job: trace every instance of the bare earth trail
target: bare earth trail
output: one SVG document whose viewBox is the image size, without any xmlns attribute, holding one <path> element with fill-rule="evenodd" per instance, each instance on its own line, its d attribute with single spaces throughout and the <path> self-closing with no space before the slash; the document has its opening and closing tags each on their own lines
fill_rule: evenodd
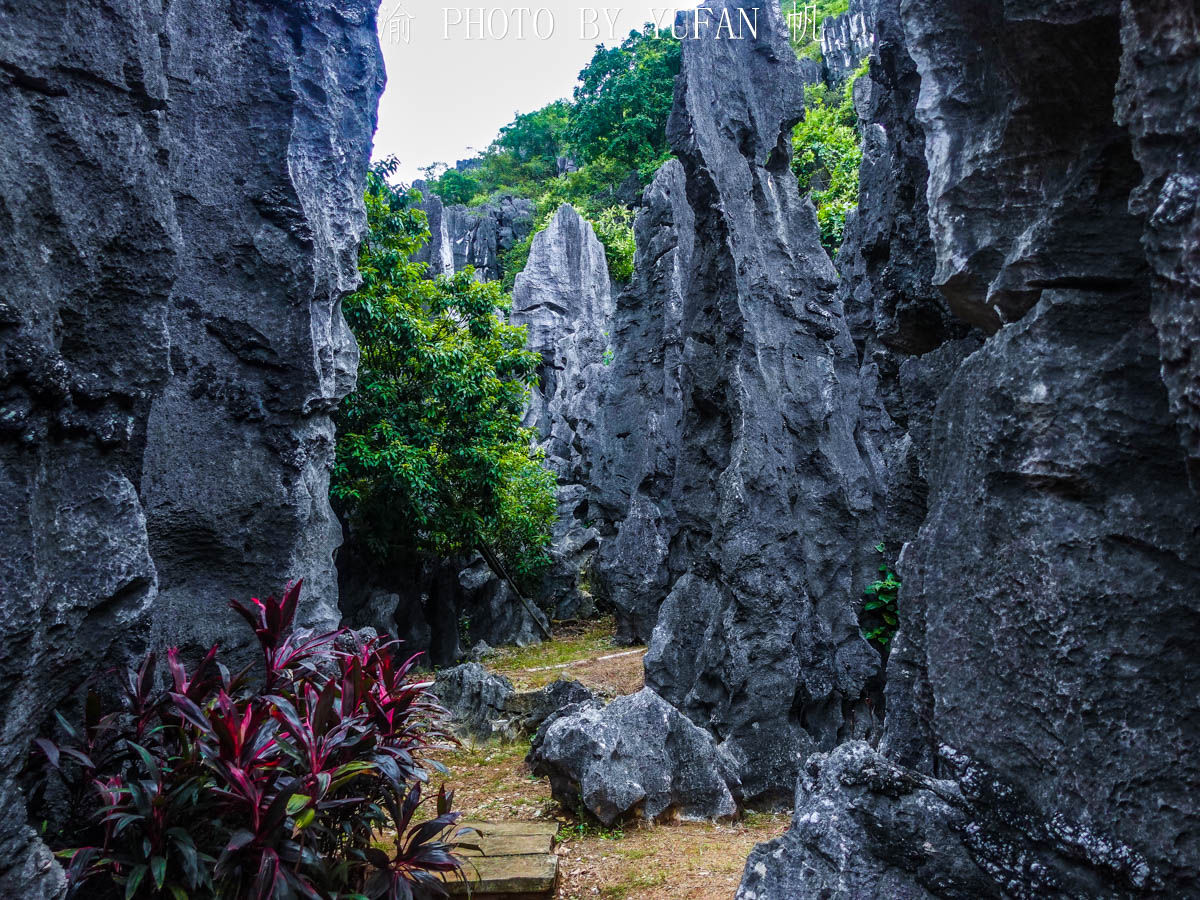
<svg viewBox="0 0 1200 900">
<path fill-rule="evenodd" d="M 552 800 L 547 780 L 533 777 L 525 761 L 529 742 L 501 743 L 492 741 L 443 752 L 436 757 L 449 769 L 447 784 L 456 790 L 455 806 L 467 819 L 491 821 L 543 820 L 559 822 L 560 900 L 585 900 L 589 898 L 627 898 L 639 900 L 730 900 L 736 891 L 746 859 L 754 845 L 780 835 L 787 827 L 788 815 L 751 813 L 738 824 L 684 823 L 604 829 L 586 824 Z M 616 696 L 641 689 L 643 648 L 621 648 L 613 645 L 611 620 L 557 628 L 554 642 L 535 647 L 501 649 L 485 658 L 484 665 L 510 679 L 518 689 L 534 689 L 561 676 L 575 678 L 597 691 Z"/>
</svg>

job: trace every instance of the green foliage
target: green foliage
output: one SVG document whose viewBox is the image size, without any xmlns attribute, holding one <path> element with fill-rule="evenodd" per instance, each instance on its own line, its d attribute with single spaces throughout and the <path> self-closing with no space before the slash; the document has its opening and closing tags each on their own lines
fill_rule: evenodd
<svg viewBox="0 0 1200 900">
<path fill-rule="evenodd" d="M 368 548 L 383 562 L 419 553 L 447 556 L 484 546 L 493 549 L 517 582 L 532 583 L 548 565 L 547 547 L 555 511 L 553 475 L 544 468 L 521 419 L 539 357 L 526 350 L 525 329 L 507 325 L 498 314 L 510 302 L 497 283 L 478 283 L 469 269 L 449 277 L 425 278 L 425 266 L 410 259 L 429 236 L 415 193 L 401 193 L 386 181 L 396 165 L 384 162 L 369 173 L 366 197 L 369 231 L 360 253 L 361 287 L 343 306 L 361 350 L 358 389 L 344 400 L 338 414 L 339 435 L 331 496 Z"/>
<path fill-rule="evenodd" d="M 565 136 L 570 121 L 571 107 L 565 100 L 558 100 L 532 113 L 517 115 L 513 122 L 502 128 L 495 142 L 495 149 L 511 153 L 516 159 L 538 167 L 532 171 L 551 178 L 556 172 L 557 157 L 561 154 Z"/>
<path fill-rule="evenodd" d="M 898 624 L 898 595 L 901 583 L 896 574 L 885 560 L 877 567 L 881 577 L 864 590 L 864 601 L 860 621 L 865 639 L 876 642 L 882 647 L 886 647 L 894 635 Z M 874 548 L 882 555 L 885 551 L 885 546 L 881 543 Z"/>
<path fill-rule="evenodd" d="M 847 83 L 840 96 L 832 95 L 824 84 L 806 88 L 806 115 L 793 132 L 793 169 L 798 179 L 801 192 L 809 194 L 816 208 L 822 243 L 831 256 L 835 256 L 844 236 L 847 215 L 857 207 L 859 190 L 859 170 L 862 154 L 852 96 L 854 81 L 867 70 L 865 62 Z"/>
<path fill-rule="evenodd" d="M 596 234 L 605 248 L 609 271 L 615 281 L 628 282 L 633 275 L 634 256 L 636 248 L 633 228 L 634 212 L 623 206 L 606 207 L 593 217 L 592 222 Z"/>
<path fill-rule="evenodd" d="M 431 186 L 431 190 L 441 198 L 446 204 L 469 204 L 481 190 L 478 178 L 469 173 L 461 172 L 455 169 L 449 169 Z"/>
<path fill-rule="evenodd" d="M 667 151 L 666 124 L 673 100 L 673 82 L 680 69 L 681 43 L 666 30 L 633 31 L 619 47 L 598 46 L 587 67 L 581 72 L 567 134 L 573 156 L 585 164 L 604 157 L 620 163 L 630 170 L 636 170 L 660 158 Z"/>
</svg>

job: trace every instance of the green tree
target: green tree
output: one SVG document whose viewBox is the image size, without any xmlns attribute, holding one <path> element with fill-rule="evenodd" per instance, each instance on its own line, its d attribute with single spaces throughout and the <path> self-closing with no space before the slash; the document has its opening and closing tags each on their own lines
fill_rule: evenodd
<svg viewBox="0 0 1200 900">
<path fill-rule="evenodd" d="M 478 179 L 468 173 L 462 172 L 456 169 L 449 169 L 440 176 L 431 186 L 431 190 L 447 204 L 468 204 L 480 192 L 480 185 Z"/>
<path fill-rule="evenodd" d="M 547 177 L 556 174 L 556 158 L 562 154 L 562 148 L 570 114 L 570 106 L 565 100 L 559 100 L 531 113 L 518 114 L 512 122 L 502 128 L 494 144 L 495 150 L 511 152 L 519 161 L 540 164 Z"/>
<path fill-rule="evenodd" d="M 680 42 L 664 30 L 633 31 L 619 47 L 598 46 L 588 66 L 580 74 L 580 84 L 576 87 L 567 135 L 572 154 L 579 162 L 590 162 L 603 156 L 624 164 L 626 168 L 651 175 L 667 154 L 666 124 L 673 101 L 675 77 L 680 71 Z"/>
<path fill-rule="evenodd" d="M 341 405 L 332 492 L 334 503 L 369 550 L 383 562 L 399 561 L 420 553 L 443 557 L 478 549 L 519 583 L 532 584 L 548 563 L 547 548 L 555 512 L 554 483 L 521 420 L 539 357 L 526 349 L 525 329 L 506 324 L 498 314 L 510 301 L 497 284 L 478 283 L 469 269 L 451 277 L 425 278 L 425 266 L 410 259 L 430 235 L 415 192 L 401 192 L 388 183 L 396 164 L 384 162 L 369 172 L 366 196 L 369 230 L 360 253 L 361 288 L 344 302 L 345 314 L 361 350 L 358 387 Z"/>
</svg>

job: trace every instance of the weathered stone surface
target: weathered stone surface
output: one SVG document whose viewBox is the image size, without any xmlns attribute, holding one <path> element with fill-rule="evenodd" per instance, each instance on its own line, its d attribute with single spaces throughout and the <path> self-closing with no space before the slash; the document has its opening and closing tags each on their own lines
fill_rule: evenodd
<svg viewBox="0 0 1200 900">
<path fill-rule="evenodd" d="M 428 218 L 431 235 L 430 241 L 417 253 L 416 260 L 430 264 L 430 275 L 448 275 L 470 266 L 475 268 L 477 279 L 485 281 L 499 280 L 503 277 L 502 255 L 529 235 L 533 224 L 533 202 L 527 199 L 505 195 L 474 208 L 456 204 L 446 207 L 440 198 L 428 191 L 423 181 L 413 184 L 426 195 L 423 206 Z"/>
<path fill-rule="evenodd" d="M 680 573 L 660 611 L 646 663 L 647 685 L 716 736 L 735 763 L 747 798 L 790 795 L 799 763 L 813 749 L 832 746 L 868 718 L 862 704 L 879 656 L 860 637 L 856 609 L 882 507 L 883 473 L 860 417 L 862 399 L 857 356 L 834 287 L 835 272 L 819 243 L 813 208 L 800 196 L 790 168 L 790 132 L 801 112 L 803 88 L 779 11 L 771 8 L 760 21 L 759 39 L 687 41 L 668 135 L 683 167 L 696 238 L 684 293 L 681 433 L 671 491 L 680 527 L 671 549 L 672 567 Z"/>
<path fill-rule="evenodd" d="M 326 497 L 332 446 L 331 409 L 353 384 L 357 350 L 340 314 L 339 299 L 356 284 L 356 251 L 364 225 L 360 197 L 382 77 L 372 4 L 366 0 L 246 5 L 209 0 L 185 4 L 114 2 L 102 4 L 7 3 L 0 41 L 4 157 L 0 164 L 0 459 L 0 518 L 6 699 L 0 725 L 0 895 L 27 898 L 57 895 L 62 875 L 33 837 L 13 779 L 31 740 L 56 706 L 106 659 L 138 651 L 148 638 L 191 645 L 225 637 L 231 629 L 227 600 L 279 589 L 288 578 L 306 578 L 302 616 L 310 624 L 337 623 L 332 553 L 340 536 Z"/>
<path fill-rule="evenodd" d="M 1117 845 L 1061 821 L 1046 822 L 1033 815 L 1019 793 L 996 781 L 990 773 L 945 748 L 946 765 L 956 778 L 934 779 L 897 766 L 861 742 L 852 742 L 809 759 L 798 783 L 792 825 L 783 836 L 754 848 L 736 900 L 779 900 L 808 897 L 882 897 L 912 900 L 931 898 L 1034 897 L 1112 897 L 1137 895 L 1154 886 L 1145 859 L 1127 847 Z"/>
<path fill-rule="evenodd" d="M 1197 804 L 1200 683 L 1185 661 L 1200 651 L 1200 625 L 1189 600 L 1200 586 L 1200 519 L 1187 475 L 1192 453 L 1189 344 L 1200 332 L 1189 292 L 1192 211 L 1173 186 L 1185 181 L 1193 158 L 1180 136 L 1195 108 L 1186 84 L 1196 71 L 1195 16 L 1173 4 L 1129 6 L 1120 31 L 1117 3 L 959 3 L 906 0 L 899 11 L 921 84 L 915 114 L 924 127 L 935 281 L 957 314 L 994 334 L 953 339 L 953 330 L 928 335 L 935 349 L 889 337 L 889 351 L 925 354 L 895 363 L 886 397 L 906 433 L 890 474 L 928 491 L 919 531 L 901 555 L 900 629 L 887 663 L 885 759 L 853 745 L 812 761 L 789 836 L 755 854 L 747 869 L 741 897 L 846 896 L 1188 896 L 1200 889 Z M 870 276 L 861 277 L 873 314 L 861 337 L 867 349 L 887 332 L 922 336 L 926 325 L 893 331 Z M 899 125 L 912 88 L 872 74 L 873 85 L 892 92 Z M 886 54 L 896 6 L 882 3 L 878 53 Z M 900 218 L 884 206 L 859 218 Z"/>
<path fill-rule="evenodd" d="M 599 439 L 591 493 L 601 518 L 609 525 L 593 569 L 605 597 L 617 610 L 619 642 L 649 641 L 661 605 L 674 581 L 669 553 L 678 528 L 671 495 L 682 420 L 679 373 L 683 352 L 683 314 L 695 232 L 681 163 L 673 159 L 664 165 L 644 193 L 635 226 L 636 251 L 633 280 L 618 296 L 610 338 L 614 351 L 606 393 L 600 407 Z"/>
<path fill-rule="evenodd" d="M 1036 303 L 1042 289 L 1078 287 L 1121 289 L 1143 281 L 1146 264 L 1141 248 L 1125 239 L 1130 230 L 1140 227 L 1128 210 L 1130 184 L 1139 177 L 1127 134 L 1113 122 L 1113 88 L 1120 70 L 1119 2 L 1026 2 L 1010 11 L 1005 3 L 989 2 L 950 10 L 942 0 L 906 0 L 903 7 L 909 47 L 923 78 L 917 115 L 926 133 L 930 221 L 937 252 L 936 281 L 959 316 L 990 331 L 1017 319 Z M 980 215 L 979 210 L 1002 211 L 1003 215 Z"/>
<path fill-rule="evenodd" d="M 738 812 L 734 794 L 739 785 L 731 763 L 717 747 L 709 734 L 692 723 L 650 689 L 616 699 L 606 707 L 594 702 L 566 707 L 536 735 L 529 757 L 534 773 L 549 777 L 554 797 L 569 808 L 581 800 L 588 812 L 607 825 L 633 814 L 649 821 L 675 816 L 702 819 L 731 817 Z"/>
<path fill-rule="evenodd" d="M 515 739 L 534 734 L 545 721 L 570 705 L 595 701 L 596 695 L 578 681 L 561 677 L 538 690 L 516 691 L 505 676 L 490 672 L 477 662 L 471 662 L 437 672 L 432 690 L 451 713 L 454 725 L 460 730 L 483 741 L 493 736 Z"/>
<path fill-rule="evenodd" d="M 1151 269 L 1154 298 L 1153 318 L 1162 347 L 1163 376 L 1188 456 L 1193 487 L 1200 488 L 1200 327 L 1200 197 L 1200 147 L 1195 137 L 1200 127 L 1200 14 L 1195 7 L 1166 0 L 1133 3 L 1128 0 L 1122 4 L 1122 75 L 1118 98 L 1118 119 L 1128 127 L 1144 179 L 1130 199 L 1130 210 L 1145 222 L 1144 247 Z"/>
<path fill-rule="evenodd" d="M 820 43 L 825 78 L 832 85 L 840 85 L 849 78 L 872 49 L 875 34 L 874 7 L 870 0 L 851 0 L 847 13 L 826 17 L 821 24 Z"/>
<path fill-rule="evenodd" d="M 512 695 L 506 708 L 510 716 L 507 726 L 508 733 L 515 736 L 531 736 L 550 718 L 571 705 L 597 701 L 597 694 L 578 681 L 561 676 L 541 689 L 517 692 Z"/>
<path fill-rule="evenodd" d="M 444 707 L 450 711 L 454 725 L 466 732 L 483 740 L 492 736 L 499 721 L 507 717 L 507 705 L 514 692 L 511 682 L 504 676 L 489 672 L 477 662 L 471 662 L 437 672 L 432 690 Z"/>
<path fill-rule="evenodd" d="M 551 544 L 552 566 L 545 579 L 540 599 L 559 618 L 572 617 L 590 608 L 590 597 L 581 596 L 580 573 L 588 569 L 599 540 L 590 508 L 589 495 L 600 402 L 607 380 L 613 303 L 605 251 L 590 225 L 571 206 L 562 205 L 548 226 L 534 238 L 526 267 L 515 279 L 510 322 L 527 327 L 529 349 L 541 355 L 537 386 L 532 393 L 524 424 L 535 429 L 548 464 L 558 478 L 558 517 Z"/>
</svg>

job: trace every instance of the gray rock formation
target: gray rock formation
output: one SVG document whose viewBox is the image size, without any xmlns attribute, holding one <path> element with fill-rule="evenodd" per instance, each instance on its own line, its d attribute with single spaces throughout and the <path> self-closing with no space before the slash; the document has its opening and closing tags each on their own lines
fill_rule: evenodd
<svg viewBox="0 0 1200 900">
<path fill-rule="evenodd" d="M 302 616 L 310 624 L 337 623 L 332 555 L 340 535 L 326 498 L 333 432 L 329 412 L 353 384 L 357 350 L 340 314 L 339 299 L 356 284 L 356 250 L 364 225 L 361 197 L 382 74 L 372 3 L 362 0 L 246 5 L 208 0 L 180 5 L 113 0 L 101 9 L 36 2 L 6 5 L 0 47 L 0 76 L 6 92 L 0 184 L 0 382 L 3 392 L 0 438 L 0 519 L 6 697 L 0 725 L 0 896 L 29 898 L 57 896 L 62 875 L 28 825 L 14 777 L 32 738 L 61 701 L 105 660 L 137 651 L 147 638 L 193 645 L 225 637 L 231 628 L 227 600 L 278 589 L 289 577 L 307 580 Z"/>
<path fill-rule="evenodd" d="M 619 642 L 649 642 L 661 606 L 674 580 L 670 556 L 678 525 L 671 495 L 682 422 L 682 398 L 679 381 L 683 349 L 683 315 L 694 240 L 694 216 L 688 203 L 682 165 L 674 159 L 663 166 L 644 193 L 635 225 L 636 251 L 633 281 L 618 295 L 610 337 L 614 350 L 606 393 L 599 409 L 600 421 L 592 493 L 600 519 L 608 523 L 594 568 L 601 592 L 617 611 Z"/>
<path fill-rule="evenodd" d="M 707 732 L 697 727 L 651 690 L 647 689 L 617 699 L 606 707 L 594 702 L 566 707 L 536 735 L 529 757 L 534 773 L 549 777 L 554 797 L 568 809 L 581 802 L 586 810 L 607 826 L 630 815 L 654 822 L 674 817 L 689 819 L 714 819 L 731 817 L 738 811 L 734 792 L 739 788 L 732 761 L 727 759 Z"/>
<path fill-rule="evenodd" d="M 761 22 L 758 39 L 686 41 L 668 136 L 682 164 L 695 235 L 684 293 L 681 427 L 671 491 L 679 528 L 670 550 L 675 580 L 659 614 L 645 665 L 647 685 L 715 735 L 735 763 L 746 798 L 790 796 L 802 758 L 868 726 L 867 685 L 879 668 L 879 655 L 860 637 L 856 600 L 870 568 L 865 552 L 877 540 L 883 491 L 883 462 L 871 445 L 854 345 L 834 289 L 835 272 L 819 242 L 813 209 L 799 194 L 790 166 L 790 133 L 801 112 L 803 87 L 780 13 L 772 8 Z"/>
<path fill-rule="evenodd" d="M 431 235 L 430 242 L 417 253 L 416 260 L 429 263 L 431 275 L 445 275 L 460 271 L 469 265 L 475 267 L 477 279 L 484 281 L 500 280 L 503 276 L 502 256 L 530 234 L 533 223 L 533 201 L 507 195 L 474 208 L 457 204 L 446 207 L 440 198 L 426 190 L 423 181 L 413 185 L 426 194 L 423 206 L 428 218 Z"/>
<path fill-rule="evenodd" d="M 614 311 L 605 251 L 592 228 L 571 206 L 563 205 L 546 228 L 535 236 L 526 267 L 515 279 L 510 322 L 527 327 L 529 349 L 542 355 L 537 380 L 524 423 L 535 429 L 547 463 L 558 477 L 558 516 L 551 547 L 553 561 L 542 592 L 542 602 L 561 619 L 589 611 L 592 599 L 581 594 L 580 573 L 588 569 L 599 539 L 588 501 L 594 450 L 600 437 L 596 422 L 609 371 L 610 330 Z"/>
<path fill-rule="evenodd" d="M 826 17 L 821 26 L 820 40 L 825 80 L 835 86 L 843 84 L 852 74 L 871 51 L 874 41 L 874 8 L 871 0 L 851 0 L 847 13 Z"/>
<path fill-rule="evenodd" d="M 985 770 L 952 753 L 944 754 L 954 778 L 934 779 L 895 765 L 862 742 L 849 742 L 826 754 L 813 754 L 798 782 L 792 826 L 783 836 L 754 848 L 736 900 L 781 900 L 806 897 L 891 898 L 898 900 L 928 900 L 932 898 L 1085 897 L 1136 895 L 1154 887 L 1146 860 L 1133 850 L 1059 821 L 1038 819 L 1020 796 Z M 780 865 L 780 860 L 800 860 L 800 864 Z"/>
<path fill-rule="evenodd" d="M 507 705 L 514 692 L 511 682 L 503 676 L 488 672 L 479 662 L 470 662 L 437 672 L 432 690 L 442 704 L 451 714 L 453 725 L 460 730 L 485 741 L 499 730 L 499 722 L 507 717 Z"/>
<path fill-rule="evenodd" d="M 1200 317 L 1200 272 L 1195 255 L 1200 245 L 1200 149 L 1195 134 L 1200 122 L 1200 74 L 1195 63 L 1200 54 L 1200 30 L 1195 9 L 1167 0 L 1133 3 L 1122 3 L 1122 73 L 1118 101 L 1118 119 L 1129 128 L 1135 156 L 1142 171 L 1142 182 L 1130 197 L 1130 210 L 1145 223 L 1143 243 L 1152 274 L 1153 307 L 1152 315 L 1162 346 L 1163 377 L 1188 457 L 1193 488 L 1200 487 L 1200 333 L 1195 326 Z"/>
<path fill-rule="evenodd" d="M 488 671 L 476 661 L 437 672 L 432 690 L 452 716 L 452 723 L 456 729 L 477 739 L 484 740 L 496 736 L 511 740 L 532 735 L 550 718 L 568 706 L 596 701 L 596 695 L 578 681 L 561 677 L 543 688 L 527 691 L 516 691 L 506 677 Z"/>
<path fill-rule="evenodd" d="M 987 3 L 965 8 L 948 0 L 880 2 L 877 55 L 872 64 L 871 111 L 895 113 L 869 124 L 860 218 L 843 253 L 853 269 L 866 363 L 885 351 L 888 407 L 906 433 L 888 482 L 926 490 L 919 522 L 901 557 L 900 629 L 887 662 L 886 725 L 880 756 L 856 744 L 810 761 L 789 835 L 751 857 L 740 896 L 746 900 L 803 896 L 1190 896 L 1200 891 L 1197 740 L 1200 735 L 1200 681 L 1186 661 L 1200 651 L 1200 622 L 1191 611 L 1200 579 L 1200 519 L 1187 469 L 1196 465 L 1193 344 L 1200 336 L 1195 308 L 1194 211 L 1186 186 L 1193 173 L 1194 78 L 1200 64 L 1195 15 L 1174 4 Z M 892 239 L 886 249 L 913 281 L 893 305 L 875 237 L 903 222 L 903 211 L 871 187 L 872 139 L 898 148 L 878 156 L 913 173 L 905 117 L 924 130 L 929 232 L 936 265 L 930 277 L 957 316 L 991 336 L 959 337 L 923 296 L 921 272 L 904 261 L 910 246 Z M 904 44 L 917 64 L 913 75 L 894 81 Z"/>
</svg>

